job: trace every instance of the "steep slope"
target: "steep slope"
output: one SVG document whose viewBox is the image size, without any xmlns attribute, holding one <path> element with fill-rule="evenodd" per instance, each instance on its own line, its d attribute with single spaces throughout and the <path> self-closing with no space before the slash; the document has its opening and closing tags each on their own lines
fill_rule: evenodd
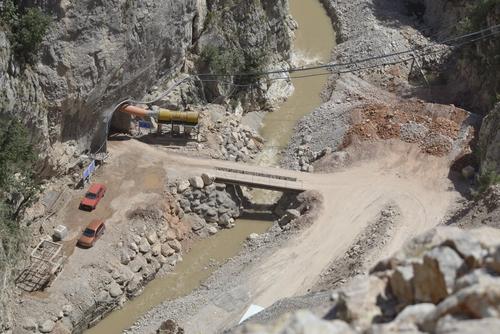
<svg viewBox="0 0 500 334">
<path fill-rule="evenodd" d="M 110 113 L 116 103 L 128 97 L 141 98 L 159 79 L 170 80 L 181 72 L 197 71 L 191 55 L 201 52 L 203 46 L 215 41 L 222 47 L 230 46 L 245 51 L 258 47 L 269 55 L 264 65 L 273 62 L 288 61 L 291 38 L 287 2 L 264 0 L 234 4 L 230 1 L 181 0 L 169 1 L 132 1 L 104 0 L 99 2 L 85 0 L 76 2 L 63 1 L 39 2 L 33 3 L 53 17 L 52 24 L 39 53 L 39 61 L 32 65 L 23 66 L 17 61 L 8 37 L 8 28 L 0 27 L 0 100 L 1 114 L 6 114 L 20 118 L 31 130 L 34 142 L 38 144 L 46 173 L 67 167 L 68 161 L 85 150 L 100 148 L 105 138 L 105 129 L 110 120 Z M 238 20 L 214 20 L 221 13 Z M 23 6 L 27 6 L 29 2 L 22 2 Z M 205 32 L 208 37 L 200 38 Z M 201 47 L 197 49 L 198 39 Z"/>
</svg>

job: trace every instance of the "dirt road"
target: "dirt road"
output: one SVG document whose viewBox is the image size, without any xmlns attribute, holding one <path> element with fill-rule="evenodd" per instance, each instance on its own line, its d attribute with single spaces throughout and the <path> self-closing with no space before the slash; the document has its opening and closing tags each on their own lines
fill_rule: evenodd
<svg viewBox="0 0 500 334">
<path fill-rule="evenodd" d="M 449 207 L 458 196 L 447 176 L 449 168 L 446 159 L 424 155 L 416 148 L 400 142 L 385 142 L 375 144 L 366 143 L 356 149 L 359 161 L 348 169 L 330 174 L 311 174 L 288 171 L 282 173 L 297 177 L 303 181 L 307 188 L 317 190 L 324 196 L 324 207 L 317 221 L 310 227 L 265 258 L 255 259 L 252 264 L 239 273 L 243 280 L 230 279 L 234 284 L 229 283 L 226 289 L 212 295 L 210 299 L 199 305 L 195 316 L 182 322 L 187 333 L 213 333 L 235 325 L 251 303 L 267 307 L 280 299 L 307 293 L 331 262 L 342 256 L 369 222 L 373 220 L 388 203 L 396 205 L 401 213 L 401 221 L 394 232 L 394 236 L 382 250 L 382 256 L 387 256 L 399 249 L 406 240 L 438 224 L 446 214 Z M 180 156 L 174 158 L 170 157 L 176 163 L 206 171 L 216 166 L 242 168 L 238 164 L 208 160 L 201 160 Z M 255 167 L 265 172 L 272 173 L 274 168 Z M 151 151 L 155 148 L 145 147 Z"/>
</svg>

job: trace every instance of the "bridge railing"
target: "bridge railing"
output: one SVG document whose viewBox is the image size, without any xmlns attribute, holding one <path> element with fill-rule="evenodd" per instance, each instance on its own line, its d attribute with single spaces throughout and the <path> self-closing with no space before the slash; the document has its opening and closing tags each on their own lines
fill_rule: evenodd
<svg viewBox="0 0 500 334">
<path fill-rule="evenodd" d="M 296 190 L 305 190 L 303 181 L 293 177 L 249 171 L 240 170 L 228 168 L 223 168 L 217 167 L 215 175 L 218 179 L 220 179 L 237 183 L 244 183 L 258 187 L 260 186 L 264 188 L 272 188 Z"/>
</svg>

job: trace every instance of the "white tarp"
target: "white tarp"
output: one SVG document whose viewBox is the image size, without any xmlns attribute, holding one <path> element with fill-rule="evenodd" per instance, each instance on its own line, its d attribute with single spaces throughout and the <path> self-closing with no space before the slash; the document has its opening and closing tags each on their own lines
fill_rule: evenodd
<svg viewBox="0 0 500 334">
<path fill-rule="evenodd" d="M 261 306 L 252 304 L 245 313 L 241 319 L 239 323 L 240 324 L 249 318 L 265 309 L 262 307 Z"/>
</svg>

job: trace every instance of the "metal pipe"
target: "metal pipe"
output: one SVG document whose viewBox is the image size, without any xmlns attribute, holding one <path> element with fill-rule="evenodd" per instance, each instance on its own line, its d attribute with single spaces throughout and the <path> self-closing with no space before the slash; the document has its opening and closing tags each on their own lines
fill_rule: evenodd
<svg viewBox="0 0 500 334">
<path fill-rule="evenodd" d="M 138 107 L 130 105 L 127 105 L 118 110 L 139 117 L 143 118 L 147 116 L 154 118 L 158 123 L 178 123 L 188 125 L 197 125 L 199 121 L 199 112 L 190 112 L 174 111 L 166 109 L 159 109 L 159 111 L 151 110 Z"/>
</svg>

